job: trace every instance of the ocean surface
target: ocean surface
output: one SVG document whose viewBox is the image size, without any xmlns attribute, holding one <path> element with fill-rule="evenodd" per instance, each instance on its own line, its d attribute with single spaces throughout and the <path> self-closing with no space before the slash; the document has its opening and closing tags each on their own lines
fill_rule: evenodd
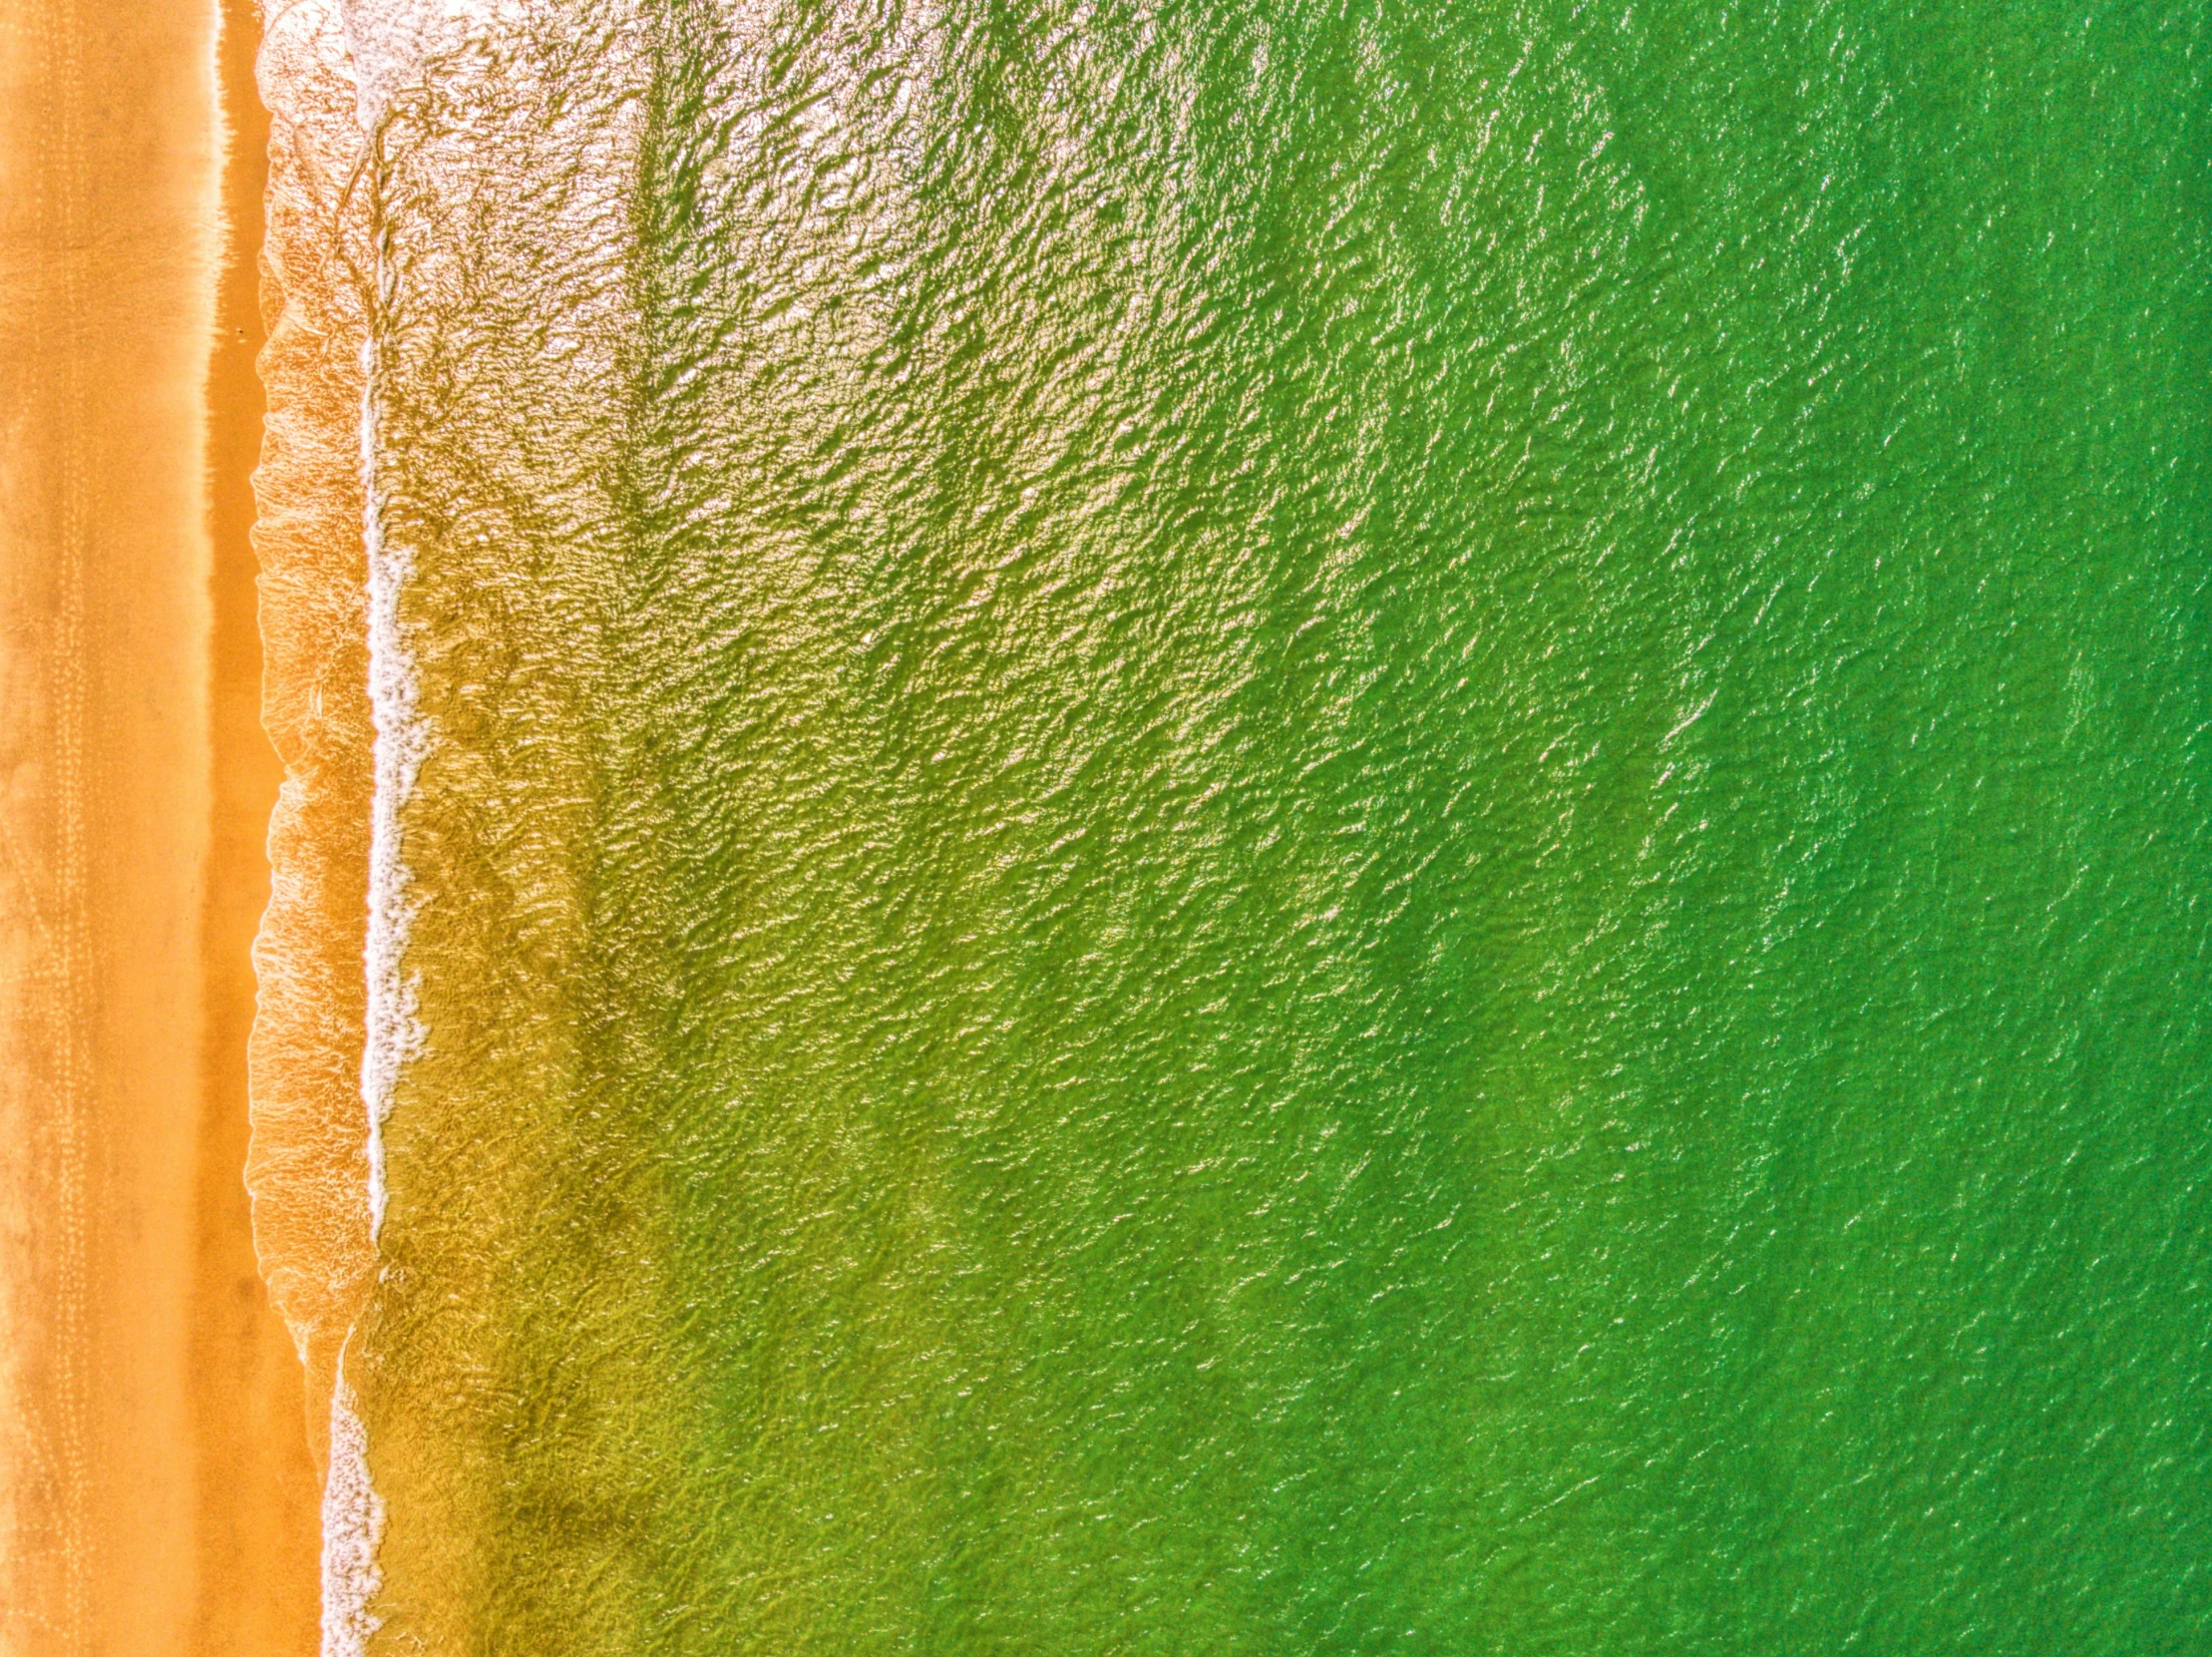
<svg viewBox="0 0 2212 1657">
<path fill-rule="evenodd" d="M 637 1657 L 1208 1657 L 1922 1653 L 2144 1657 L 2212 1651 L 2212 7 L 2191 3 L 1239 0 L 609 0 L 387 4 L 345 16 L 364 151 L 366 687 L 376 726 L 363 1068 L 375 1283 L 344 1350 L 330 1650 Z"/>
</svg>

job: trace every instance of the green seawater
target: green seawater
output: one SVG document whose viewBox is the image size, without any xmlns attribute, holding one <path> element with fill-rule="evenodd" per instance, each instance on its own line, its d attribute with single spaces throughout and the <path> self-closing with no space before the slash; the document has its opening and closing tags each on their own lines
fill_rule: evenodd
<svg viewBox="0 0 2212 1657">
<path fill-rule="evenodd" d="M 1937 1653 L 2189 1657 L 2212 1650 L 2212 19 L 2203 1 L 1468 2 L 530 0 L 440 45 L 378 129 L 372 479 L 428 748 L 399 811 L 417 1041 L 384 1126 L 391 1194 L 377 1304 L 348 1357 L 386 1513 L 379 1652 L 1075 1657 Z"/>
</svg>

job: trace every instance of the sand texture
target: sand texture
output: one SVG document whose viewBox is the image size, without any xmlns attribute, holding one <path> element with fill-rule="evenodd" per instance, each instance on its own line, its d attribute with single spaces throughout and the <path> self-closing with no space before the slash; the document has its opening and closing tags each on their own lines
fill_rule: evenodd
<svg viewBox="0 0 2212 1657">
<path fill-rule="evenodd" d="M 17 1654 L 310 1651 L 314 1642 L 314 1475 L 306 1450 L 298 1367 L 254 1273 L 243 1190 L 245 1036 L 253 1003 L 247 943 L 267 889 L 261 846 L 275 762 L 254 724 L 257 666 L 245 478 L 258 438 L 252 267 L 235 256 L 258 240 L 259 141 L 248 112 L 226 152 L 222 89 L 249 88 L 250 14 L 237 11 L 225 36 L 213 5 L 8 0 L 0 10 L 0 1651 Z"/>
</svg>

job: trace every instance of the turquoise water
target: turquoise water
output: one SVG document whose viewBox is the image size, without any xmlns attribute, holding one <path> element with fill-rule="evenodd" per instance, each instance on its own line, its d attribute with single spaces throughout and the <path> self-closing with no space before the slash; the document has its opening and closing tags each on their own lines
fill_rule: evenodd
<svg viewBox="0 0 2212 1657">
<path fill-rule="evenodd" d="M 392 1191 L 378 1304 L 350 1359 L 385 1504 L 381 1649 L 537 1653 L 2170 1653 L 2212 1649 L 2212 13 L 2201 6 L 1906 5 L 822 5 L 532 6 L 433 59 L 380 132 L 374 471 L 429 753 L 401 812 L 419 1042 L 384 1128 Z"/>
</svg>

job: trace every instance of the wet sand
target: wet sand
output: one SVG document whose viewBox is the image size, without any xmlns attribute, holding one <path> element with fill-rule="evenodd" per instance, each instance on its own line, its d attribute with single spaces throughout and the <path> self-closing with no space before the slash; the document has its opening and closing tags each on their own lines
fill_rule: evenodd
<svg viewBox="0 0 2212 1657">
<path fill-rule="evenodd" d="M 204 1657 L 314 1651 L 317 1643 L 320 1487 L 298 1354 L 271 1302 L 256 1261 L 243 1171 L 248 1141 L 247 1047 L 256 1006 L 251 944 L 270 895 L 266 837 L 283 770 L 261 723 L 263 660 L 258 623 L 252 471 L 262 446 L 263 394 L 255 363 L 265 341 L 259 261 L 269 126 L 254 83 L 259 20 L 253 0 L 223 0 L 217 66 L 228 141 L 223 180 L 225 245 L 216 291 L 215 344 L 209 368 L 207 474 L 211 552 L 211 873 L 201 934 L 206 974 L 196 1323 L 199 1584 L 193 1649 Z"/>
<path fill-rule="evenodd" d="M 215 8 L 151 0 L 7 0 L 0 45 L 0 1648 L 13 1654 L 313 1651 L 317 1511 L 298 1365 L 254 1271 L 244 1194 L 245 1039 L 254 1001 L 247 947 L 268 886 L 260 844 L 277 773 L 258 721 L 248 471 L 259 437 L 252 251 L 258 240 L 258 137 L 249 120 L 226 166 L 219 100 L 250 95 L 251 11 L 235 6 L 218 54 Z"/>
</svg>

